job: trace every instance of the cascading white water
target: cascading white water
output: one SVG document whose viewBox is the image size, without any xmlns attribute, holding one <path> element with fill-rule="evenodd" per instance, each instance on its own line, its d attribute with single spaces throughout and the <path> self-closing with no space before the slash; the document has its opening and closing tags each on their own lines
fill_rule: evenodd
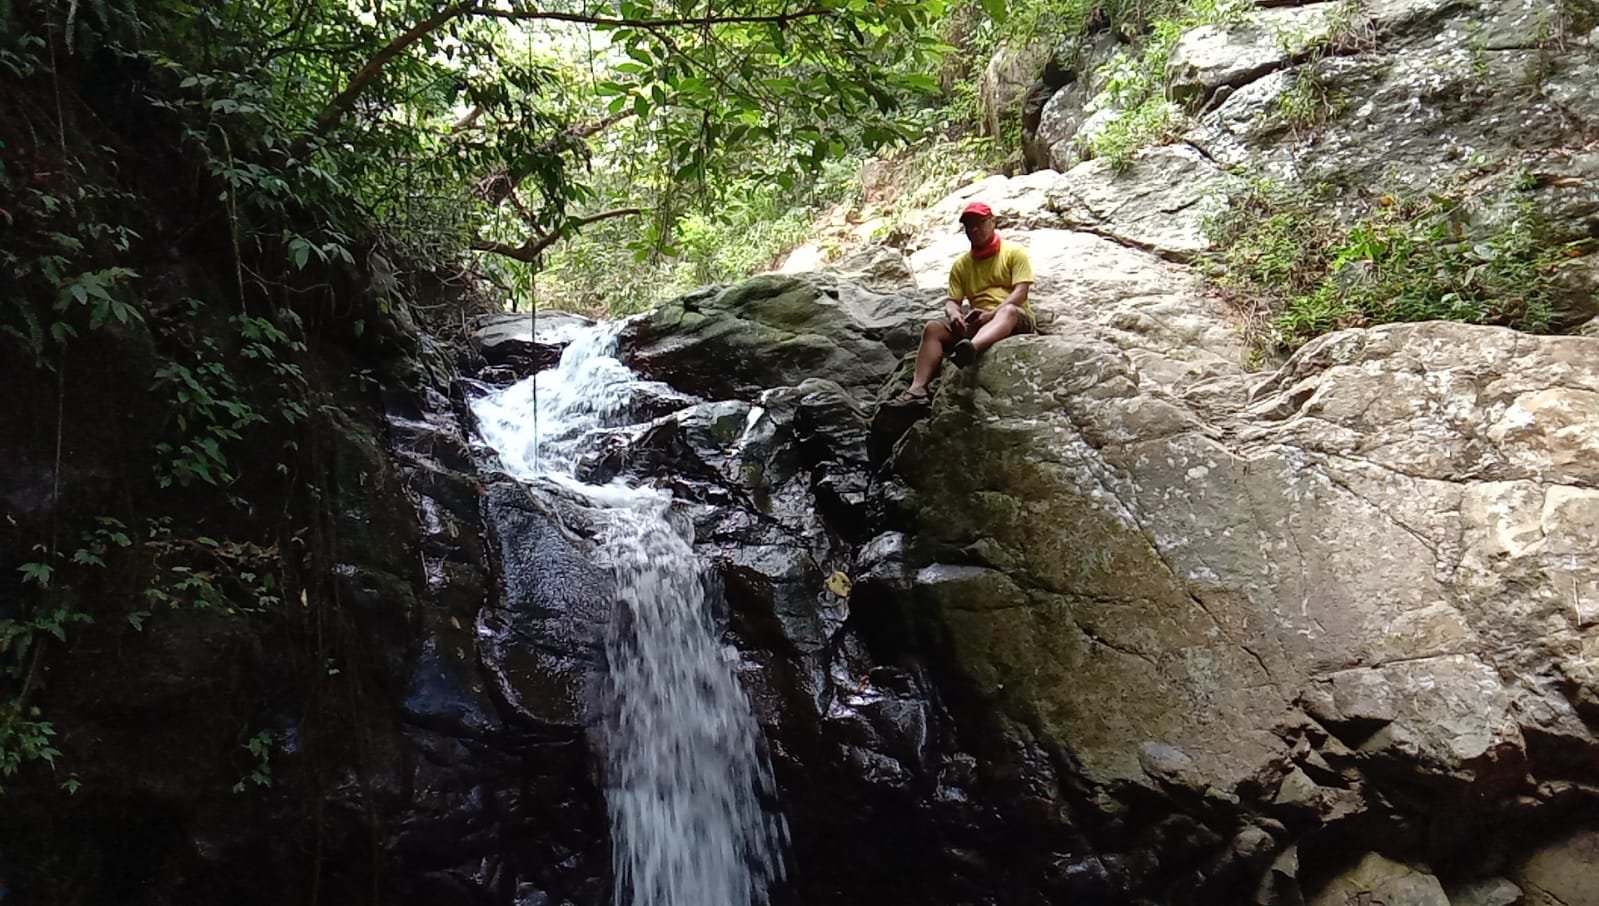
<svg viewBox="0 0 1599 906">
<path fill-rule="evenodd" d="M 601 430 L 628 424 L 629 400 L 646 385 L 614 356 L 620 325 L 604 325 L 577 333 L 556 367 L 480 400 L 473 406 L 484 437 L 512 473 L 524 479 L 546 478 L 586 495 L 605 514 L 600 549 L 616 580 L 618 614 L 606 639 L 612 708 L 607 725 L 607 799 L 611 827 L 617 906 L 742 906 L 766 903 L 769 884 L 780 879 L 787 830 L 781 815 L 764 810 L 760 799 L 772 796 L 774 786 L 750 705 L 730 667 L 731 652 L 717 641 L 693 544 L 668 520 L 669 492 L 617 482 L 602 486 L 581 484 L 573 475 L 578 458 Z"/>
</svg>

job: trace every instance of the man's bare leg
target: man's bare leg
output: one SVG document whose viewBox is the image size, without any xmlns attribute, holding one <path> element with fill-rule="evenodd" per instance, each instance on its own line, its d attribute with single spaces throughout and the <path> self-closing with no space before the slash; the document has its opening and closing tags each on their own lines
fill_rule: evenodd
<svg viewBox="0 0 1599 906">
<path fill-rule="evenodd" d="M 941 319 L 926 323 L 917 355 L 913 381 L 907 391 L 911 396 L 926 396 L 928 384 L 938 372 L 943 357 L 946 344 L 954 341 L 959 338 L 949 324 Z"/>
<path fill-rule="evenodd" d="M 1011 335 L 1021 321 L 1023 314 L 1021 309 L 1015 305 L 1007 304 L 999 307 L 989 321 L 980 328 L 972 339 L 972 345 L 980 354 L 1001 340 Z"/>
</svg>

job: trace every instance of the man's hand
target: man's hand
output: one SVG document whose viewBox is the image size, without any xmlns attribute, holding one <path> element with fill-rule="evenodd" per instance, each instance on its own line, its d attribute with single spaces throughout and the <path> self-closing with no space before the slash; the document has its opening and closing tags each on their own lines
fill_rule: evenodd
<svg viewBox="0 0 1599 906">
<path fill-rule="evenodd" d="M 983 325 L 992 320 L 993 312 L 985 312 L 974 308 L 967 313 L 964 326 L 967 332 L 974 333 Z"/>
<path fill-rule="evenodd" d="M 956 340 L 962 339 L 966 334 L 966 325 L 961 311 L 960 302 L 955 299 L 946 299 L 945 304 L 946 323 Z"/>
</svg>

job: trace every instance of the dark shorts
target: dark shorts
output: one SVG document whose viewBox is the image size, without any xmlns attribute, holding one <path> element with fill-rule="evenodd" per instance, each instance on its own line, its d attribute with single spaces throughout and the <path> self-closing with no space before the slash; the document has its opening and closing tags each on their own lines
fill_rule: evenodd
<svg viewBox="0 0 1599 906">
<path fill-rule="evenodd" d="M 1012 336 L 1035 333 L 1037 332 L 1036 323 L 1034 317 L 1025 308 L 1021 310 L 1021 316 L 1018 320 L 1017 324 L 1010 334 Z"/>
</svg>

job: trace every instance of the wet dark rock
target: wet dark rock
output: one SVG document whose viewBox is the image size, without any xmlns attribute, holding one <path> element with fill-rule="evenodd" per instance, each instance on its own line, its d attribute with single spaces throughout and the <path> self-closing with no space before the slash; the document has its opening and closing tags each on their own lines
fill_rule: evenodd
<svg viewBox="0 0 1599 906">
<path fill-rule="evenodd" d="M 766 275 L 726 289 L 690 294 L 670 303 L 629 327 L 627 349 L 630 362 L 648 375 L 694 395 L 712 399 L 736 398 L 752 401 L 768 388 L 796 385 L 811 377 L 827 377 L 859 400 L 874 394 L 902 356 L 914 348 L 922 319 L 937 306 L 930 293 L 905 292 L 884 294 L 818 275 L 794 276 Z"/>
<path fill-rule="evenodd" d="M 504 314 L 487 316 L 477 323 L 473 335 L 474 345 L 482 361 L 482 369 L 473 369 L 478 379 L 495 384 L 508 384 L 555 365 L 572 336 L 573 330 L 589 326 L 594 322 L 586 318 L 566 312 L 539 312 L 527 314 Z"/>
<path fill-rule="evenodd" d="M 517 719 L 545 732 L 573 734 L 588 725 L 593 716 L 592 704 L 587 698 L 603 665 L 602 636 L 609 617 L 609 579 L 580 548 L 580 542 L 565 534 L 556 518 L 522 486 L 504 479 L 490 486 L 486 509 L 498 544 L 505 594 L 477 615 L 477 631 L 481 638 L 482 662 L 498 693 Z"/>
</svg>

